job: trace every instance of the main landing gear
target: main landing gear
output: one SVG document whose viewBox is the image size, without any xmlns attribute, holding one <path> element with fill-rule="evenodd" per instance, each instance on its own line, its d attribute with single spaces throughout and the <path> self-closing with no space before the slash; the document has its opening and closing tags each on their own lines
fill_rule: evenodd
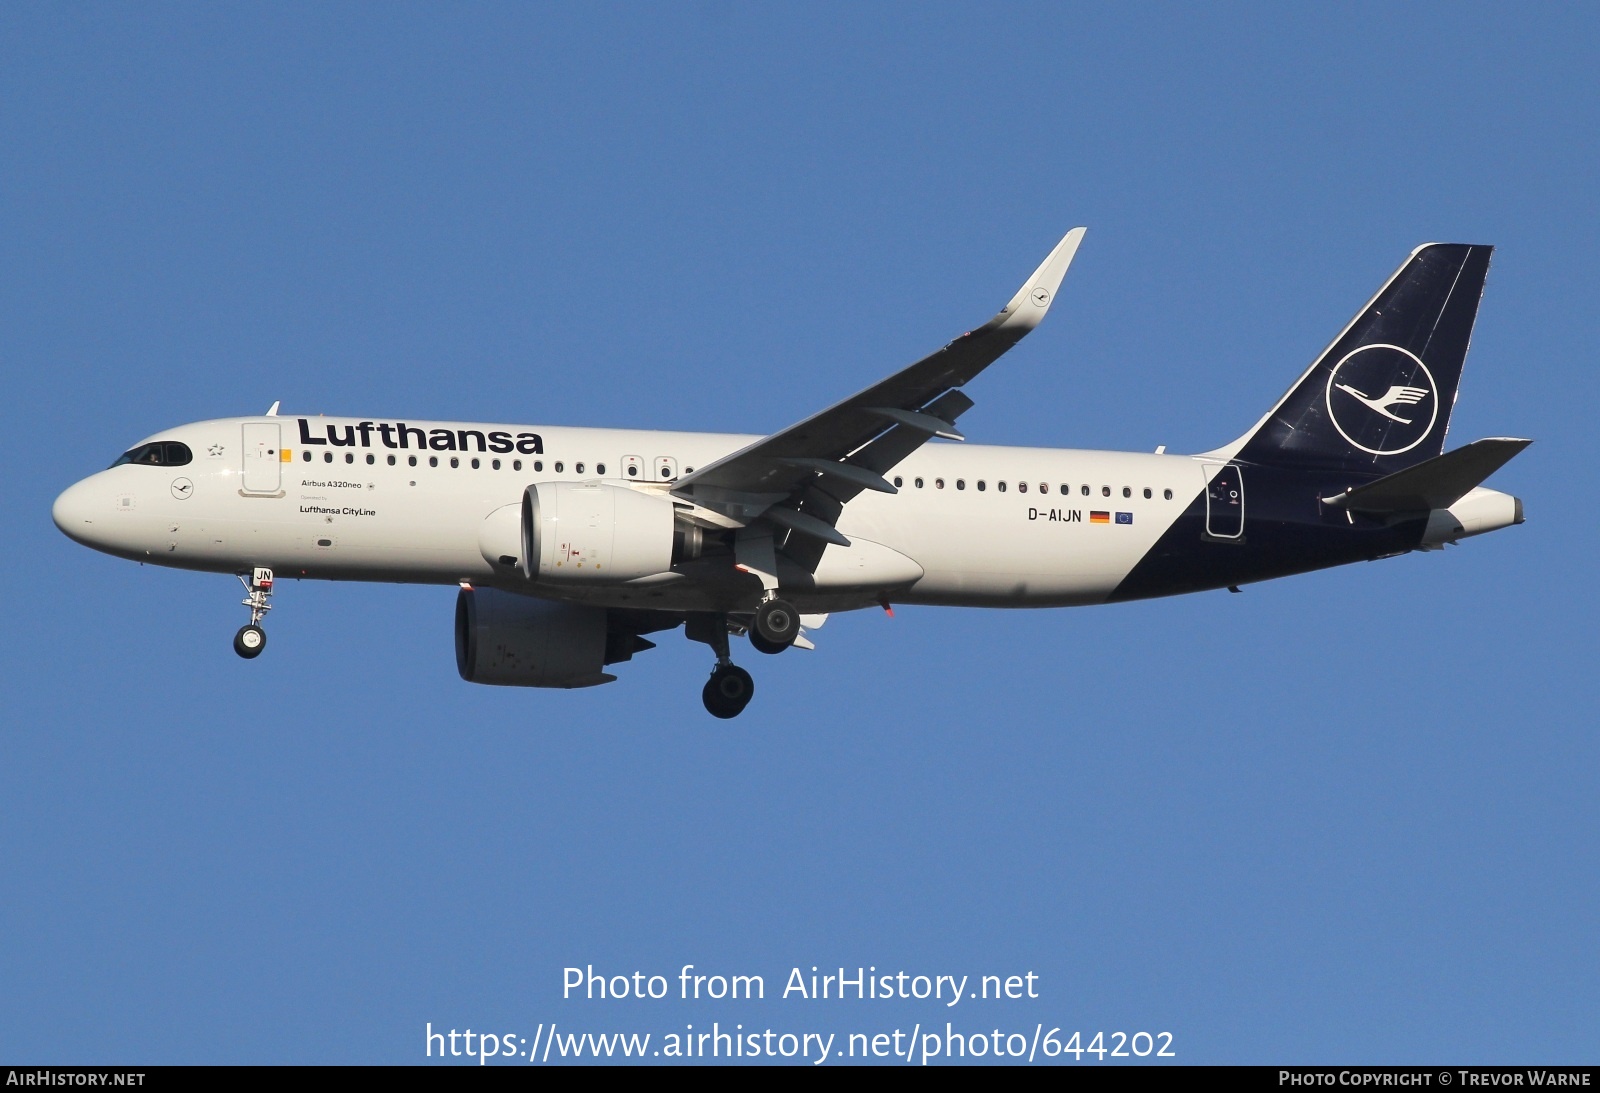
<svg viewBox="0 0 1600 1093">
<path fill-rule="evenodd" d="M 729 640 L 730 632 L 744 632 L 747 627 L 750 644 L 761 653 L 778 654 L 795 644 L 801 630 L 800 615 L 791 603 L 775 597 L 762 602 L 749 622 L 730 623 L 727 614 L 691 614 L 687 621 L 686 634 L 690 639 L 710 645 L 716 657 L 716 663 L 701 695 L 707 712 L 720 719 L 730 719 L 738 716 L 750 702 L 754 692 L 754 684 L 750 673 L 731 662 Z"/>
<path fill-rule="evenodd" d="M 726 614 L 691 614 L 687 619 L 686 637 L 710 645 L 716 657 L 716 664 L 701 694 L 707 712 L 720 719 L 730 719 L 739 715 L 749 703 L 754 693 L 753 679 L 748 672 L 732 663 L 729 645 L 729 623 Z"/>
<path fill-rule="evenodd" d="M 270 568 L 256 567 L 249 578 L 238 575 L 248 594 L 242 602 L 251 612 L 250 622 L 236 633 L 233 643 L 234 650 L 242 659 L 254 659 L 264 650 L 266 643 L 266 634 L 260 623 L 271 607 L 269 600 L 272 593 L 273 573 Z"/>
<path fill-rule="evenodd" d="M 772 598 L 763 602 L 757 609 L 749 636 L 752 646 L 762 653 L 771 654 L 781 653 L 793 645 L 800 632 L 800 616 L 791 603 L 779 598 Z"/>
<path fill-rule="evenodd" d="M 749 672 L 731 663 L 718 662 L 702 692 L 703 701 L 708 712 L 721 719 L 732 719 L 742 712 L 753 696 L 754 690 L 753 680 Z"/>
</svg>

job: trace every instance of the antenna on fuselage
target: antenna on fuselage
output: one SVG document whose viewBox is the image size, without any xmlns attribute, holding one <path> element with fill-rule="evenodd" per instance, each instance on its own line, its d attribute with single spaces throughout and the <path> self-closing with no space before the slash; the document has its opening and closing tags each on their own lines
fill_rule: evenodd
<svg viewBox="0 0 1600 1093">
<path fill-rule="evenodd" d="M 269 417 L 278 416 L 278 412 L 281 400 L 276 400 L 271 405 L 264 415 Z"/>
</svg>

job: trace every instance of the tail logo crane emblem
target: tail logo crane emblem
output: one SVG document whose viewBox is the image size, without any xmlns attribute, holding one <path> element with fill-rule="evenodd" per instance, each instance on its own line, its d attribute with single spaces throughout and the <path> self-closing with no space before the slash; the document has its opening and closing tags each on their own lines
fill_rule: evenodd
<svg viewBox="0 0 1600 1093">
<path fill-rule="evenodd" d="M 1426 389 L 1393 384 L 1381 398 L 1368 397 L 1347 384 L 1338 384 L 1338 389 L 1345 391 L 1378 413 L 1401 424 L 1413 424 L 1412 419 L 1402 418 L 1387 408 L 1392 405 L 1415 405 L 1430 393 Z"/>
<path fill-rule="evenodd" d="M 1429 436 L 1438 420 L 1436 385 L 1431 372 L 1416 354 L 1395 345 L 1373 344 L 1357 348 L 1342 358 L 1329 374 L 1325 399 L 1329 418 L 1341 436 L 1356 449 L 1377 456 L 1396 455 L 1413 449 Z"/>
</svg>

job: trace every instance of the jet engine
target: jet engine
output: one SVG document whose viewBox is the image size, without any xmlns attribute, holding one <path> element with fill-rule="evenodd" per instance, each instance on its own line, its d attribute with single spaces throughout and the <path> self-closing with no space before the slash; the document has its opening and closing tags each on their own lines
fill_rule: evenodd
<svg viewBox="0 0 1600 1093">
<path fill-rule="evenodd" d="M 611 583 L 628 581 L 665 572 L 678 562 L 699 557 L 702 533 L 698 527 L 679 523 L 670 497 L 606 483 L 544 483 L 531 484 L 524 492 L 521 514 L 521 571 L 529 581 L 557 583 Z"/>
<path fill-rule="evenodd" d="M 459 675 L 468 682 L 496 685 L 560 688 L 581 688 L 613 681 L 616 677 L 602 671 L 608 659 L 608 621 L 606 609 L 546 600 L 498 590 L 462 588 L 458 594 L 455 623 L 455 644 Z"/>
</svg>

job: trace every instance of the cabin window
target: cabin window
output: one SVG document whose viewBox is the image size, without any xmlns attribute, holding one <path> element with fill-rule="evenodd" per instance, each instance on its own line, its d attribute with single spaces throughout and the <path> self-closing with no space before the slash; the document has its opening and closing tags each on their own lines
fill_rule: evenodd
<svg viewBox="0 0 1600 1093">
<path fill-rule="evenodd" d="M 685 475 L 694 473 L 694 467 L 685 467 Z"/>
<path fill-rule="evenodd" d="M 1000 492 L 1005 492 L 1007 489 L 1007 485 L 1004 480 L 997 482 L 997 490 Z"/>
<path fill-rule="evenodd" d="M 606 468 L 605 464 L 601 463 L 596 465 L 596 474 L 600 476 L 604 476 L 606 472 Z"/>
<path fill-rule="evenodd" d="M 543 465 L 542 461 L 534 461 L 533 466 L 533 470 L 536 472 L 543 472 Z M 521 462 L 517 461 L 515 469 L 521 470 Z"/>
<path fill-rule="evenodd" d="M 631 477 L 637 477 L 638 473 L 638 467 L 631 465 L 627 467 L 627 474 Z"/>
<path fill-rule="evenodd" d="M 983 480 L 977 480 L 976 487 L 978 491 L 982 492 L 986 490 L 986 482 Z"/>
<path fill-rule="evenodd" d="M 375 455 L 371 453 L 367 453 L 365 457 L 365 462 L 369 465 L 375 464 Z"/>
<path fill-rule="evenodd" d="M 582 475 L 584 472 L 584 463 L 578 462 L 575 466 L 575 473 Z"/>
<path fill-rule="evenodd" d="M 564 463 L 561 461 L 557 461 L 554 465 L 554 471 L 559 474 L 564 472 Z"/>
<path fill-rule="evenodd" d="M 966 487 L 964 479 L 956 479 L 955 486 L 958 491 L 964 491 Z"/>
<path fill-rule="evenodd" d="M 893 481 L 893 484 L 898 488 L 903 487 L 904 483 L 904 480 L 902 476 L 896 476 Z"/>
<path fill-rule="evenodd" d="M 312 461 L 313 455 L 309 450 L 303 451 L 303 461 L 309 462 Z"/>
<path fill-rule="evenodd" d="M 1069 485 L 1064 483 L 1060 485 L 1059 490 L 1060 494 L 1064 496 L 1070 495 L 1071 489 Z"/>
<path fill-rule="evenodd" d="M 1143 489 L 1143 497 L 1146 499 L 1152 499 L 1152 490 L 1148 487 Z"/>
<path fill-rule="evenodd" d="M 520 471 L 522 468 L 522 460 L 514 460 L 511 468 L 515 471 Z"/>
<path fill-rule="evenodd" d="M 346 452 L 345 455 L 345 460 L 347 464 L 354 464 L 354 453 L 350 453 Z"/>
<path fill-rule="evenodd" d="M 450 457 L 450 466 L 454 469 L 459 468 L 460 462 L 458 457 Z"/>
<path fill-rule="evenodd" d="M 390 466 L 395 466 L 397 461 L 396 458 L 393 454 L 387 455 L 387 464 Z"/>
<path fill-rule="evenodd" d="M 1091 487 L 1087 484 L 1083 484 L 1080 489 L 1081 495 L 1086 497 L 1091 494 Z"/>
<path fill-rule="evenodd" d="M 324 459 L 325 463 L 333 463 L 333 452 L 324 452 Z"/>
<path fill-rule="evenodd" d="M 428 461 L 430 467 L 435 468 L 438 466 L 438 456 L 430 456 Z"/>
<path fill-rule="evenodd" d="M 1023 493 L 1028 492 L 1028 485 L 1025 481 L 1018 483 L 1018 492 Z"/>
<path fill-rule="evenodd" d="M 480 460 L 474 456 L 470 462 L 471 469 L 480 469 L 481 465 Z"/>
<path fill-rule="evenodd" d="M 413 467 L 417 466 L 417 458 L 414 454 L 408 457 L 408 466 Z"/>
<path fill-rule="evenodd" d="M 1164 499 L 1169 500 L 1173 500 L 1173 491 L 1170 489 L 1164 489 L 1163 493 Z"/>
<path fill-rule="evenodd" d="M 1111 488 L 1108 486 L 1102 486 L 1101 492 L 1103 497 L 1111 497 Z"/>
<path fill-rule="evenodd" d="M 941 490 L 945 488 L 945 480 L 941 478 L 937 478 L 935 481 L 935 487 Z"/>
<path fill-rule="evenodd" d="M 491 469 L 496 470 L 500 470 L 502 465 L 500 459 L 495 459 L 491 461 Z"/>
</svg>

